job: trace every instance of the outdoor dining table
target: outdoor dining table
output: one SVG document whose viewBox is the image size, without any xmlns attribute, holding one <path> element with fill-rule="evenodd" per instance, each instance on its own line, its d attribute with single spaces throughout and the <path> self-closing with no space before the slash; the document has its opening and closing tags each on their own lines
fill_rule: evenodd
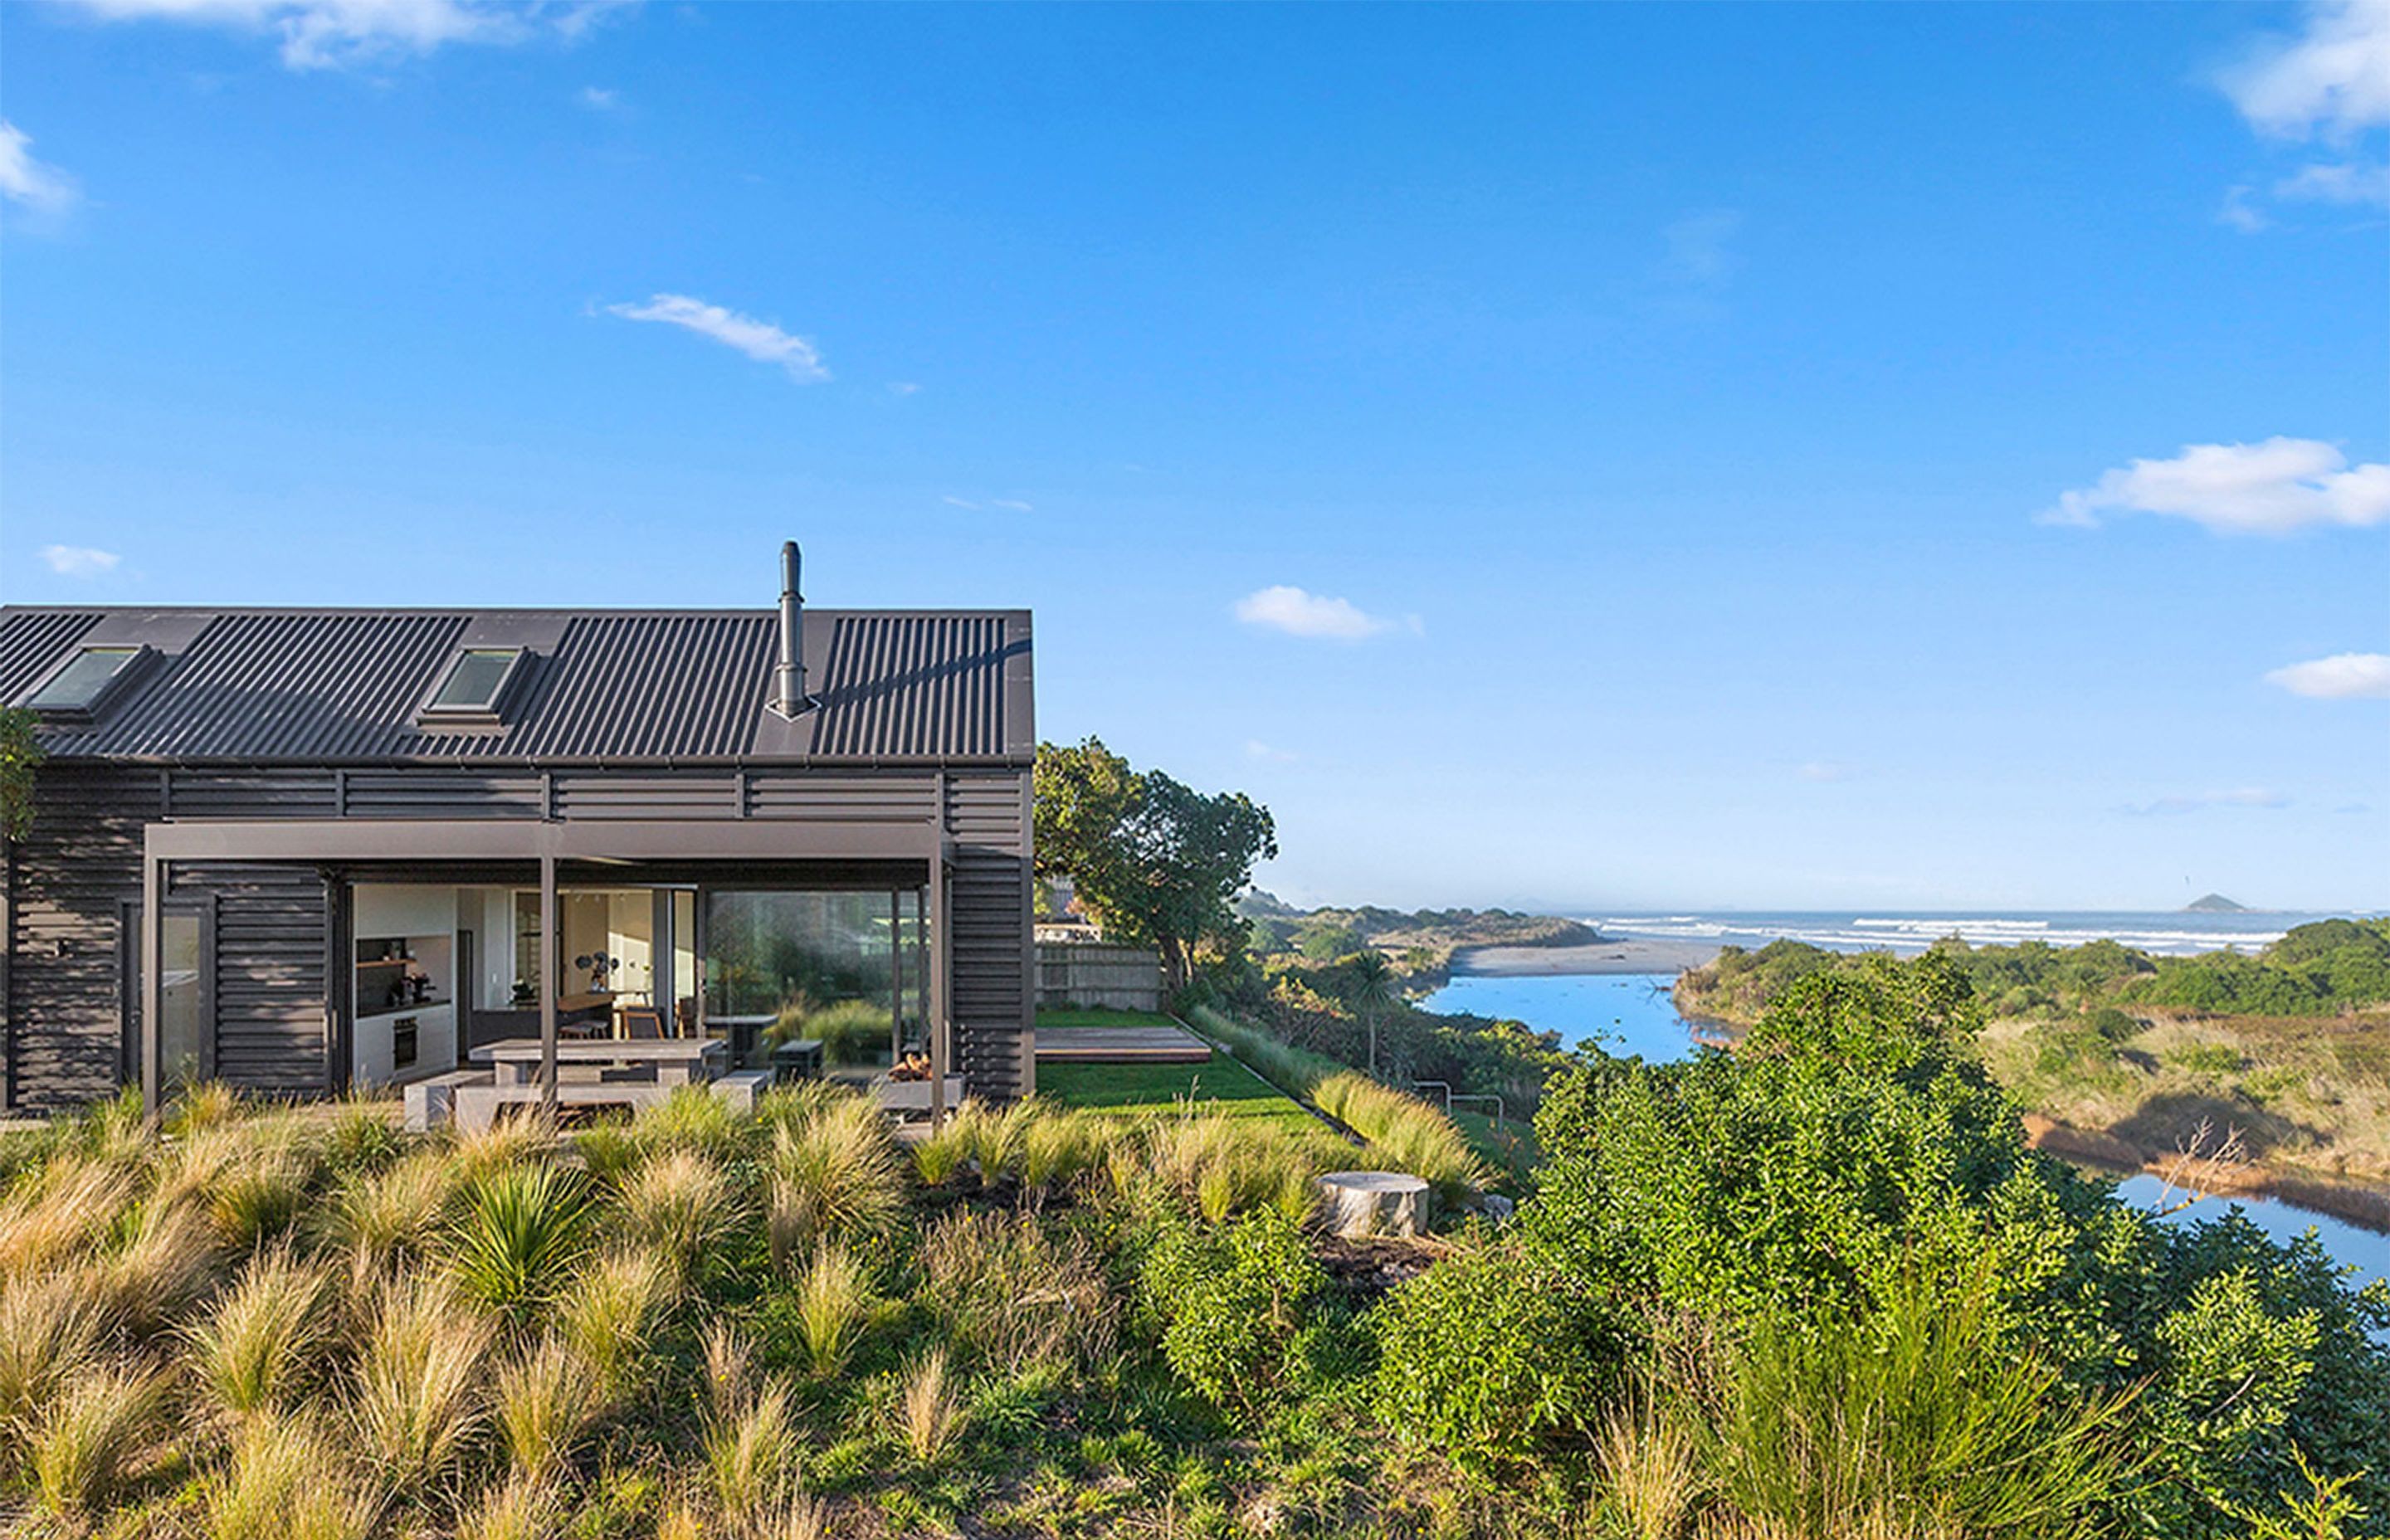
<svg viewBox="0 0 2390 1540">
<path fill-rule="evenodd" d="M 652 1067 L 657 1084 L 666 1085 L 699 1084 L 713 1079 L 727 1059 L 727 1043 L 722 1038 L 667 1038 L 660 1039 L 605 1039 L 560 1041 L 555 1046 L 558 1064 L 621 1069 Z M 469 1055 L 473 1062 L 494 1066 L 497 1085 L 531 1085 L 537 1082 L 544 1048 L 538 1038 L 508 1038 L 475 1046 Z"/>
</svg>

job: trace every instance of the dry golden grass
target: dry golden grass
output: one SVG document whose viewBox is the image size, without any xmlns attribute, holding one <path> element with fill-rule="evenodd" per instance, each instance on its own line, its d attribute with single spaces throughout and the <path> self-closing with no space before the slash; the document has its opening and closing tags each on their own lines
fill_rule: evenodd
<svg viewBox="0 0 2390 1540">
<path fill-rule="evenodd" d="M 582 1357 L 564 1341 L 551 1337 L 508 1360 L 498 1372 L 494 1392 L 494 1414 L 518 1482 L 545 1483 L 565 1469 L 590 1428 L 607 1411 L 607 1396 L 598 1376 Z"/>
<path fill-rule="evenodd" d="M 199 1320 L 183 1330 L 195 1380 L 225 1412 L 238 1419 L 286 1405 L 306 1386 L 327 1336 L 330 1278 L 321 1268 L 297 1259 L 288 1249 L 280 1249 L 255 1256 Z"/>
<path fill-rule="evenodd" d="M 203 1483 L 200 1495 L 209 1540 L 364 1540 L 374 1533 L 382 1504 L 372 1486 L 354 1470 L 340 1444 L 311 1420 L 295 1418 L 261 1418 L 251 1422 L 235 1443 L 230 1461 Z"/>
<path fill-rule="evenodd" d="M 934 1465 L 941 1459 L 965 1427 L 966 1416 L 944 1348 L 937 1346 L 919 1356 L 905 1376 L 899 1401 L 899 1419 L 908 1451 L 919 1464 Z"/>
<path fill-rule="evenodd" d="M 30 1427 L 27 1440 L 35 1501 L 44 1511 L 68 1519 L 86 1518 L 104 1509 L 163 1433 L 165 1401 L 171 1381 L 167 1372 L 150 1365 L 111 1362 L 84 1367 L 62 1386 Z"/>
<path fill-rule="evenodd" d="M 425 1274 L 387 1283 L 374 1296 L 375 1315 L 354 1367 L 349 1411 L 364 1451 L 394 1487 L 414 1488 L 446 1472 L 483 1413 L 480 1392 L 483 1364 L 494 1340 L 490 1325 L 438 1274 Z"/>
</svg>

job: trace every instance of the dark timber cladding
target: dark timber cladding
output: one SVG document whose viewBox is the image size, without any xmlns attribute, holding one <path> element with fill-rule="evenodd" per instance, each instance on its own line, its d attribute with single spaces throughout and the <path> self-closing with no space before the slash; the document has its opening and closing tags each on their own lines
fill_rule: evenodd
<svg viewBox="0 0 2390 1540">
<path fill-rule="evenodd" d="M 0 609 L 0 704 L 19 704 L 84 648 L 138 648 L 142 667 L 86 717 L 45 717 L 32 829 L 5 853 L 6 970 L 0 988 L 0 1096 L 8 1106 L 48 1107 L 92 1099 L 136 1080 L 146 850 L 162 873 L 160 909 L 204 917 L 212 1072 L 244 1088 L 307 1095 L 343 1084 L 350 884 L 359 881 L 535 883 L 539 848 L 582 879 L 760 886 L 857 885 L 867 872 L 944 872 L 941 943 L 957 1066 L 977 1094 L 1007 1099 L 1033 1084 L 1030 772 L 1034 748 L 1030 616 L 1024 611 L 800 611 L 805 709 L 791 717 L 771 709 L 780 622 L 776 611 L 12 608 Z M 466 652 L 520 655 L 490 717 L 465 723 L 427 708 L 456 659 Z"/>
</svg>

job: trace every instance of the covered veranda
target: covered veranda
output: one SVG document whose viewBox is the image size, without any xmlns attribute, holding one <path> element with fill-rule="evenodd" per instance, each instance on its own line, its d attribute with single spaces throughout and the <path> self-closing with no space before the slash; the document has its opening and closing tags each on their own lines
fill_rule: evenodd
<svg viewBox="0 0 2390 1540">
<path fill-rule="evenodd" d="M 943 830 L 925 821 L 630 820 L 294 820 L 158 822 L 144 830 L 138 1066 L 145 1104 L 158 1109 L 179 1072 L 206 1072 L 212 1048 L 169 1055 L 161 958 L 178 869 L 225 863 L 304 866 L 325 881 L 325 1091 L 346 1091 L 359 1067 L 360 978 L 387 953 L 413 964 L 415 949 L 358 935 L 356 895 L 439 890 L 509 894 L 534 945 L 510 935 L 524 970 L 508 1002 L 537 1058 L 516 1052 L 515 1074 L 531 1076 L 544 1110 L 556 1111 L 574 1035 L 745 1039 L 772 1019 L 789 982 L 769 970 L 718 966 L 708 932 L 716 912 L 751 916 L 745 926 L 766 925 L 788 900 L 835 901 L 842 914 L 870 913 L 886 949 L 872 963 L 884 972 L 893 1058 L 915 1031 L 929 1060 L 923 1100 L 933 1123 L 947 1111 L 953 1047 L 949 1018 L 951 928 L 945 918 L 953 851 Z M 609 990 L 601 954 L 593 986 L 588 955 L 575 958 L 565 944 L 567 906 L 578 897 L 653 893 L 644 989 Z M 454 1064 L 489 1046 L 474 1032 L 471 965 L 463 955 L 446 962 L 454 1003 L 439 998 L 436 976 L 405 1022 L 411 1054 L 415 1024 L 448 1005 L 455 1014 L 441 1051 Z M 574 1033 L 574 1018 L 595 1013 L 613 1029 Z M 365 1016 L 368 1036 L 381 1019 Z"/>
</svg>

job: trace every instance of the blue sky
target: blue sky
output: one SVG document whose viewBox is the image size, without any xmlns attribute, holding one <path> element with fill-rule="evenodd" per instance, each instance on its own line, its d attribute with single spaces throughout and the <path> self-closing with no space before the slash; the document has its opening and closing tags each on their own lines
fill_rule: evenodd
<svg viewBox="0 0 2390 1540">
<path fill-rule="evenodd" d="M 489 6 L 452 0 L 59 0 L 0 8 L 0 588 L 13 601 L 768 605 L 778 539 L 801 538 L 814 603 L 1034 607 L 1041 726 L 1269 803 L 1285 850 L 1264 881 L 1300 900 L 1555 906 L 2166 907 L 2212 889 L 2271 906 L 2390 906 L 2390 5 L 1496 7 Z"/>
</svg>

